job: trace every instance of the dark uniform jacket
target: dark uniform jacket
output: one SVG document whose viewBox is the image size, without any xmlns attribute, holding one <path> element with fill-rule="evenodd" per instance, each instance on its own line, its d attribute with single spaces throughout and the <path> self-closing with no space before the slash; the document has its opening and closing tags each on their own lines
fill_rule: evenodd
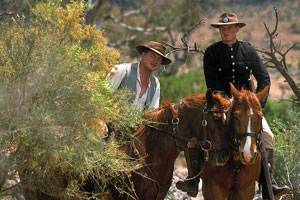
<svg viewBox="0 0 300 200">
<path fill-rule="evenodd" d="M 262 89 L 266 86 L 270 84 L 270 78 L 268 73 L 266 69 L 263 65 L 255 49 L 248 42 L 238 41 L 231 47 L 227 45 L 220 41 L 208 47 L 205 52 L 204 57 L 204 70 L 207 88 L 211 88 L 213 90 L 220 90 L 225 92 L 230 97 L 230 87 L 229 83 L 231 82 L 240 90 L 243 86 L 247 89 L 254 91 L 254 87 L 253 89 L 250 76 L 252 73 L 257 82 L 257 87 L 256 91 L 260 91 Z"/>
</svg>

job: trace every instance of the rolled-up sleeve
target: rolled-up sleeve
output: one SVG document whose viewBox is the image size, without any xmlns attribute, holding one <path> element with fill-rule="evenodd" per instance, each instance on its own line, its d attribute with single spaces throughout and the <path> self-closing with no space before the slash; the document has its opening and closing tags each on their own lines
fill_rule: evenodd
<svg viewBox="0 0 300 200">
<path fill-rule="evenodd" d="M 130 64 L 126 63 L 124 64 L 122 64 L 114 66 L 109 74 L 108 73 L 107 81 L 109 85 L 112 89 L 114 91 L 116 91 L 119 87 L 126 74 L 127 70 L 129 70 Z"/>
</svg>

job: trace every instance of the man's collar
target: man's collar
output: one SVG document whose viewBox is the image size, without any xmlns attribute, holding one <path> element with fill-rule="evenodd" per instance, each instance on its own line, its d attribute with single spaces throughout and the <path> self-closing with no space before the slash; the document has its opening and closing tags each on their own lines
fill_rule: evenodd
<svg viewBox="0 0 300 200">
<path fill-rule="evenodd" d="M 238 45 L 239 41 L 237 40 L 236 39 L 235 44 L 234 42 L 231 46 L 223 42 L 221 42 L 223 45 L 229 48 L 234 48 Z"/>
</svg>

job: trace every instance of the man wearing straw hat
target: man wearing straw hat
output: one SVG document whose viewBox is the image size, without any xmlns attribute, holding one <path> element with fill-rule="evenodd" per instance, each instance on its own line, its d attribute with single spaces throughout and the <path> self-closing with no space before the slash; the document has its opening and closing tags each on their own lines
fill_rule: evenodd
<svg viewBox="0 0 300 200">
<path fill-rule="evenodd" d="M 266 69 L 262 63 L 255 49 L 251 45 L 250 43 L 237 40 L 237 34 L 241 28 L 243 28 L 246 24 L 238 21 L 237 14 L 226 12 L 220 15 L 218 22 L 210 24 L 212 27 L 218 29 L 222 40 L 209 46 L 206 50 L 204 56 L 204 71 L 207 88 L 214 90 L 224 91 L 227 96 L 231 96 L 230 91 L 230 82 L 234 84 L 236 88 L 243 88 L 254 91 L 253 84 L 250 77 L 255 77 L 257 84 L 256 91 L 259 91 L 271 84 L 269 75 Z M 262 141 L 266 149 L 267 155 L 267 160 L 270 166 L 270 174 L 272 173 L 272 169 L 274 153 L 274 136 L 265 118 L 263 118 L 263 122 Z M 191 194 L 196 194 L 195 192 L 198 187 L 199 180 L 195 181 L 187 181 L 178 183 L 179 188 L 184 190 Z M 287 186 L 283 187 L 279 187 L 272 177 L 272 187 L 274 195 L 279 195 L 285 192 L 289 189 Z M 192 172 L 190 176 L 197 174 L 197 172 Z M 264 106 L 265 102 L 261 105 Z"/>
<path fill-rule="evenodd" d="M 124 88 L 128 89 L 134 93 L 133 103 L 139 107 L 143 109 L 153 109 L 159 107 L 160 91 L 160 84 L 158 78 L 153 75 L 153 72 L 159 69 L 161 65 L 167 65 L 171 63 L 170 59 L 166 57 L 166 49 L 164 45 L 155 41 L 151 41 L 146 44 L 138 45 L 136 48 L 141 55 L 140 61 L 137 63 L 126 63 L 115 66 L 112 71 L 110 75 L 110 80 L 113 90 Z"/>
</svg>

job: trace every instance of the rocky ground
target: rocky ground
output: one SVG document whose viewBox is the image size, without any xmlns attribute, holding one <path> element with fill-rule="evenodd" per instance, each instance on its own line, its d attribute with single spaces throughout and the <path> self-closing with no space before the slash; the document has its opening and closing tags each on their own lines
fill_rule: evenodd
<svg viewBox="0 0 300 200">
<path fill-rule="evenodd" d="M 198 197 L 193 198 L 189 196 L 185 193 L 179 190 L 175 187 L 176 182 L 180 181 L 178 180 L 183 180 L 187 175 L 187 169 L 180 166 L 178 167 L 176 167 L 174 173 L 172 185 L 170 189 L 169 190 L 168 197 L 167 195 L 166 200 L 204 200 L 201 189 L 201 182 L 200 180 L 199 187 L 199 192 L 197 196 Z M 261 196 L 258 193 L 253 200 L 262 200 Z"/>
<path fill-rule="evenodd" d="M 187 171 L 185 168 L 179 167 L 175 169 L 173 179 L 172 185 L 169 191 L 168 195 L 166 199 L 175 200 L 203 200 L 202 192 L 201 191 L 201 181 L 199 184 L 199 192 L 197 196 L 198 197 L 193 198 L 187 195 L 186 193 L 179 190 L 175 187 L 176 182 L 177 182 L 184 179 L 187 175 Z"/>
</svg>

